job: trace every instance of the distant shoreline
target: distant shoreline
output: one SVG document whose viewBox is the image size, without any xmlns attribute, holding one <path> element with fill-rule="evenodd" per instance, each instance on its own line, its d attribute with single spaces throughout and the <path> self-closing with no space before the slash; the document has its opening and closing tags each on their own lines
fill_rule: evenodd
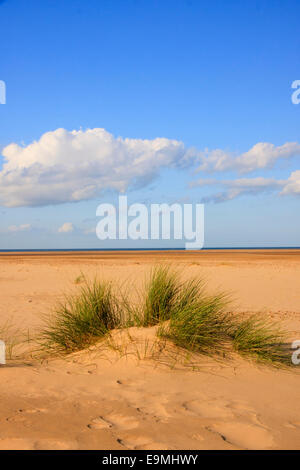
<svg viewBox="0 0 300 470">
<path fill-rule="evenodd" d="M 0 249 L 0 255 L 3 254 L 38 254 L 49 253 L 53 254 L 58 253 L 58 254 L 67 253 L 103 253 L 132 252 L 136 253 L 137 252 L 190 252 L 192 253 L 206 251 L 243 251 L 247 250 L 255 251 L 268 250 L 272 251 L 285 250 L 300 250 L 300 246 L 298 247 L 291 246 L 291 247 L 282 246 L 276 247 L 269 247 L 261 246 L 259 247 L 210 247 L 204 248 L 200 250 L 187 250 L 184 248 L 118 248 L 93 248 L 89 249 L 85 248 L 71 249 Z"/>
<path fill-rule="evenodd" d="M 201 262 L 205 260 L 218 261 L 222 259 L 236 262 L 248 259 L 252 261 L 256 259 L 260 261 L 263 257 L 268 260 L 282 258 L 296 261 L 300 260 L 300 247 L 280 247 L 276 248 L 270 247 L 259 248 L 253 247 L 247 248 L 205 248 L 201 250 L 169 249 L 91 249 L 27 250 L 0 250 L 0 259 L 20 260 L 25 259 L 62 259 L 74 262 L 79 259 L 83 262 L 104 260 L 106 262 L 119 260 L 120 262 L 137 260 L 139 262 L 142 260 L 157 262 L 169 261 L 176 262 L 189 262 L 195 260 Z"/>
</svg>

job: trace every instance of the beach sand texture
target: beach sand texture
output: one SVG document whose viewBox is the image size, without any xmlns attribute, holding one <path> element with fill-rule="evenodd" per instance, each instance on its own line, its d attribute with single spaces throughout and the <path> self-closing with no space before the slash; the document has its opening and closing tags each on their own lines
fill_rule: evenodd
<svg viewBox="0 0 300 470">
<path fill-rule="evenodd" d="M 241 449 L 300 449 L 300 409 L 299 404 L 300 366 L 288 371 L 262 366 L 235 355 L 231 360 L 218 361 L 212 358 L 201 358 L 196 369 L 179 363 L 172 367 L 165 361 L 156 360 L 148 353 L 155 340 L 155 328 L 143 329 L 132 328 L 129 335 L 114 334 L 115 342 L 123 347 L 118 351 L 112 347 L 95 347 L 91 350 L 74 354 L 65 359 L 53 359 L 45 361 L 8 359 L 6 366 L 0 366 L 0 449 Z M 234 299 L 231 310 L 238 315 L 260 312 L 275 321 L 280 320 L 289 332 L 291 341 L 300 339 L 300 250 L 218 250 L 197 252 L 96 252 L 25 254 L 0 254 L 0 290 L 1 294 L 0 315 L 2 325 L 8 321 L 23 331 L 35 332 L 42 323 L 42 318 L 65 293 L 79 289 L 75 281 L 82 271 L 89 278 L 95 276 L 128 284 L 132 289 L 141 286 L 147 274 L 156 263 L 170 264 L 181 271 L 184 278 L 195 276 L 203 277 L 212 291 L 219 289 L 230 291 Z"/>
</svg>

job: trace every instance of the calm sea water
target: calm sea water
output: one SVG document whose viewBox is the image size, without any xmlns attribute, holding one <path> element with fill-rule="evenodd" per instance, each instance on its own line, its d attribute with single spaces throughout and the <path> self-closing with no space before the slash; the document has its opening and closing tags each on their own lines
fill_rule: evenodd
<svg viewBox="0 0 300 470">
<path fill-rule="evenodd" d="M 71 249 L 0 249 L 0 253 L 30 252 L 31 253 L 56 252 L 91 252 L 122 251 L 188 251 L 184 248 L 180 247 L 178 248 L 119 248 L 121 249 L 110 248 L 104 249 L 106 248 L 93 248 L 89 249 L 85 248 Z M 260 249 L 265 250 L 274 250 L 278 249 L 283 250 L 300 249 L 300 246 L 280 246 L 272 247 L 258 246 L 252 247 L 246 246 L 244 247 L 214 247 L 204 248 L 200 251 L 219 250 L 256 250 Z"/>
</svg>

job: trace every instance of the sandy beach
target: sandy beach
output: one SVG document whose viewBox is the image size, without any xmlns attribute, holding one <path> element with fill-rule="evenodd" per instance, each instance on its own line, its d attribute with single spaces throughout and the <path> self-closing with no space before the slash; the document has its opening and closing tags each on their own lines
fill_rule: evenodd
<svg viewBox="0 0 300 470">
<path fill-rule="evenodd" d="M 89 351 L 77 353 L 62 359 L 8 358 L 6 366 L 0 366 L 1 381 L 0 426 L 0 449 L 300 449 L 300 416 L 299 399 L 300 369 L 282 370 L 257 364 L 238 356 L 223 361 L 203 356 L 195 368 L 179 363 L 173 368 L 165 361 L 158 361 L 151 355 L 149 346 L 155 342 L 155 328 L 131 328 L 130 337 L 114 334 L 114 340 L 121 348 L 95 346 Z M 209 290 L 221 289 L 230 292 L 234 300 L 231 309 L 237 316 L 258 312 L 275 321 L 280 320 L 289 333 L 290 341 L 300 339 L 300 250 L 224 250 L 193 252 L 138 252 L 6 253 L 0 254 L 1 324 L 9 322 L 24 332 L 29 331 L 32 335 L 42 324 L 43 316 L 49 315 L 54 305 L 66 292 L 77 292 L 76 278 L 82 273 L 89 278 L 96 276 L 130 286 L 133 290 L 141 286 L 150 270 L 157 263 L 170 264 L 180 271 L 184 278 L 199 277 L 206 279 Z"/>
</svg>

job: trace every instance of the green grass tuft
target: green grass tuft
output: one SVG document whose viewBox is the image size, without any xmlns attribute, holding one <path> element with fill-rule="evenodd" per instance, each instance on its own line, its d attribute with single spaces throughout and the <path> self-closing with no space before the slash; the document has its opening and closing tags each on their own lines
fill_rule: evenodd
<svg viewBox="0 0 300 470">
<path fill-rule="evenodd" d="M 205 287 L 203 279 L 197 279 L 193 278 L 182 283 L 178 288 L 177 296 L 174 310 L 177 312 L 187 307 L 190 307 L 199 303 L 199 301 L 205 297 Z"/>
<path fill-rule="evenodd" d="M 117 297 L 111 283 L 95 281 L 89 283 L 84 277 L 78 294 L 68 296 L 65 301 L 57 305 L 52 316 L 46 320 L 46 325 L 40 336 L 40 343 L 46 352 L 68 353 L 86 348 L 94 344 L 111 330 L 117 328 L 128 328 L 134 326 L 152 326 L 159 325 L 158 332 L 159 336 L 190 352 L 205 354 L 224 354 L 233 349 L 241 354 L 251 356 L 260 361 L 268 362 L 274 365 L 291 364 L 291 355 L 284 342 L 285 336 L 281 330 L 262 317 L 255 315 L 243 321 L 226 311 L 230 300 L 229 295 L 222 293 L 208 295 L 202 280 L 196 279 L 182 281 L 177 271 L 167 266 L 157 266 L 152 271 L 143 291 L 138 294 L 138 301 L 134 303 L 126 291 L 119 289 Z"/>
<path fill-rule="evenodd" d="M 233 326 L 232 329 L 231 335 L 233 342 L 234 349 L 242 354 L 252 356 L 259 361 L 272 363 L 275 364 L 282 364 L 291 365 L 291 356 L 290 351 L 286 348 L 285 339 L 285 333 L 277 326 L 273 324 L 268 320 L 258 315 L 253 315 L 247 319 Z"/>
<path fill-rule="evenodd" d="M 84 280 L 84 284 L 77 295 L 70 295 L 66 297 L 65 301 L 57 305 L 52 316 L 46 320 L 46 325 L 40 336 L 40 343 L 44 349 L 57 353 L 68 353 L 86 348 L 93 344 L 106 334 L 109 330 L 119 327 L 121 320 L 121 313 L 119 309 L 117 300 L 114 294 L 110 283 L 95 280 L 91 282 Z"/>
<path fill-rule="evenodd" d="M 74 283 L 76 284 L 80 284 L 85 281 L 85 278 L 83 274 L 81 274 L 75 278 Z"/>
<path fill-rule="evenodd" d="M 169 319 L 176 304 L 177 298 L 180 288 L 180 283 L 178 273 L 167 266 L 159 266 L 154 268 L 151 272 L 150 278 L 146 285 L 144 297 L 144 304 L 142 314 L 142 326 L 153 326 L 161 322 Z"/>
<path fill-rule="evenodd" d="M 190 351 L 208 354 L 217 353 L 224 349 L 225 344 L 228 343 L 228 336 L 227 332 L 230 325 L 230 316 L 223 311 L 228 301 L 223 294 L 212 296 L 207 296 L 202 292 L 200 296 L 196 297 L 190 289 L 190 294 L 192 294 L 192 302 L 186 302 L 184 306 L 180 306 L 180 301 L 182 302 L 187 299 L 182 296 L 178 303 L 179 308 L 174 312 L 168 323 L 161 326 L 158 333 L 162 337 L 168 338 L 175 344 Z M 183 285 L 183 293 L 187 293 L 185 291 Z"/>
</svg>

